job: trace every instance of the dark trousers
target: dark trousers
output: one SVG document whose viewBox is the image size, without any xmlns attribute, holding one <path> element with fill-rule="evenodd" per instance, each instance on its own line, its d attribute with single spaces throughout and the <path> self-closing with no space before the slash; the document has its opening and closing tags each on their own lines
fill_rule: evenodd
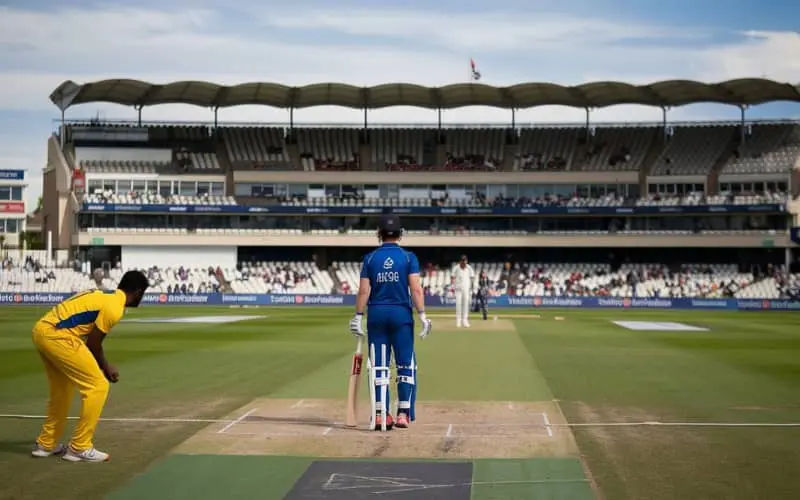
<svg viewBox="0 0 800 500">
<path fill-rule="evenodd" d="M 481 293 L 477 293 L 474 299 L 474 303 L 473 312 L 481 312 L 484 321 L 488 319 L 488 303 L 487 296 Z"/>
</svg>

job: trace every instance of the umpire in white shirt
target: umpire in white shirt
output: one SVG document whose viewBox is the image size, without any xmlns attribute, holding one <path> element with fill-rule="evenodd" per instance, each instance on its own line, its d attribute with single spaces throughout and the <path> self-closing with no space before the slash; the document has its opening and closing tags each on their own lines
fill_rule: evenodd
<svg viewBox="0 0 800 500">
<path fill-rule="evenodd" d="M 471 308 L 472 298 L 472 290 L 475 274 L 468 262 L 466 255 L 462 255 L 458 264 L 453 273 L 455 277 L 454 289 L 456 304 L 457 327 L 469 327 L 469 313 Z"/>
</svg>

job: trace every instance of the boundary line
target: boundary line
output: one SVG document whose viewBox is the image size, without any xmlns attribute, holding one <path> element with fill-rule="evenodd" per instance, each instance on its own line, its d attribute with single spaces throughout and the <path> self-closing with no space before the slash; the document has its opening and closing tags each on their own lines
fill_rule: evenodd
<svg viewBox="0 0 800 500">
<path fill-rule="evenodd" d="M 578 428 L 583 427 L 638 427 L 644 426 L 663 427 L 682 427 L 757 428 L 800 428 L 800 422 L 684 422 L 633 421 L 629 422 L 615 422 L 551 423 L 550 427 Z M 263 422 L 246 422 L 242 419 L 206 418 L 190 418 L 170 417 L 156 418 L 134 417 L 109 417 L 100 419 L 101 422 L 133 423 L 151 424 L 160 423 L 197 423 L 216 424 L 259 423 Z M 44 420 L 46 415 L 20 414 L 0 414 L 0 419 L 13 420 Z M 526 427 L 544 427 L 544 425 L 528 424 L 476 424 L 470 423 L 463 426 Z M 443 426 L 449 424 L 443 423 L 421 423 L 414 426 Z M 69 416 L 68 420 L 79 420 L 77 416 Z"/>
</svg>

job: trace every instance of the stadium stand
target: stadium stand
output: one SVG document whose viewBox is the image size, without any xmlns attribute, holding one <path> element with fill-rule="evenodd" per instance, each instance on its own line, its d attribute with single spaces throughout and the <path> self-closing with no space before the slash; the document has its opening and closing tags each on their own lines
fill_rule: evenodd
<svg viewBox="0 0 800 500">
<path fill-rule="evenodd" d="M 82 252 L 147 244 L 148 237 L 190 247 L 193 236 L 236 247 L 246 235 L 254 246 L 267 236 L 308 237 L 311 247 L 316 236 L 374 236 L 374 224 L 368 220 L 384 210 L 440 215 L 408 217 L 407 236 L 442 235 L 442 246 L 459 246 L 459 236 L 508 237 L 509 240 L 567 235 L 593 242 L 595 236 L 748 235 L 767 249 L 777 232 L 788 242 L 791 205 L 797 206 L 800 167 L 800 125 L 792 122 L 440 126 L 301 126 L 101 124 L 99 121 L 67 123 L 49 142 L 48 163 L 62 175 L 86 174 L 84 192 L 74 191 L 67 215 L 46 209 L 50 222 L 64 217 L 63 227 L 76 228 Z M 394 84 L 369 89 L 324 84 L 296 89 L 266 84 L 257 89 L 197 83 L 153 86 L 144 82 L 110 81 L 82 86 L 66 81 L 50 97 L 63 110 L 72 105 L 102 100 L 137 106 L 182 100 L 214 109 L 244 103 L 278 105 L 292 109 L 325 103 L 366 110 L 402 104 L 440 110 L 476 104 L 516 110 L 553 103 L 588 109 L 626 102 L 665 107 L 709 100 L 740 105 L 800 99 L 800 90 L 764 80 L 724 82 L 713 87 L 693 82 L 660 82 L 651 86 L 600 83 L 568 88 L 535 82 L 498 90 L 481 84 L 432 89 Z M 490 262 L 472 264 L 493 282 L 491 294 L 515 296 L 706 297 L 783 298 L 797 289 L 798 276 L 780 267 L 742 272 L 747 266 L 726 264 L 615 263 L 616 268 L 595 255 L 583 262 Z M 331 250 L 333 264 L 296 260 L 230 258 L 220 267 L 211 262 L 153 265 L 146 269 L 158 293 L 355 294 L 358 284 L 359 263 Z M 9 253 L 3 262 L 2 291 L 75 290 L 89 287 L 113 287 L 123 270 L 119 262 L 71 262 L 26 252 Z M 452 267 L 426 265 L 423 281 L 427 294 L 448 296 Z M 75 245 L 75 228 L 59 237 L 58 250 Z M 687 207 L 705 208 L 707 217 L 696 217 Z M 761 205 L 769 208 L 751 214 L 747 209 Z"/>
<path fill-rule="evenodd" d="M 714 125 L 703 125 L 700 126 L 676 127 L 672 136 L 663 151 L 656 160 L 651 171 L 653 175 L 706 175 L 717 164 L 734 141 L 736 129 L 730 126 Z"/>
<path fill-rule="evenodd" d="M 787 297 L 800 286 L 800 274 L 789 274 L 782 267 L 745 273 L 739 272 L 736 265 L 685 264 L 676 270 L 657 263 L 624 264 L 614 271 L 608 263 L 535 263 L 479 262 L 471 264 L 477 273 L 485 272 L 492 284 L 490 295 L 647 298 L 721 298 L 726 297 L 775 299 Z M 236 269 L 192 268 L 186 267 L 141 269 L 148 274 L 152 284 L 151 292 L 185 294 L 218 292 L 228 283 L 232 293 L 255 294 L 356 294 L 358 289 L 361 262 L 333 262 L 328 269 L 322 269 L 310 261 L 252 261 L 240 263 Z M 105 269 L 101 272 L 42 265 L 34 255 L 25 255 L 21 259 L 5 258 L 2 264 L 2 283 L 4 291 L 77 291 L 94 288 L 113 289 L 124 271 L 118 267 Z M 451 283 L 456 263 L 443 267 L 427 264 L 422 271 L 422 282 L 427 295 L 452 297 Z"/>
<path fill-rule="evenodd" d="M 722 170 L 722 174 L 784 173 L 792 168 L 795 162 L 800 155 L 800 128 L 790 125 L 779 124 L 771 125 L 767 124 L 751 128 L 751 133 L 746 144 L 734 151 L 733 158 L 725 164 Z"/>
</svg>

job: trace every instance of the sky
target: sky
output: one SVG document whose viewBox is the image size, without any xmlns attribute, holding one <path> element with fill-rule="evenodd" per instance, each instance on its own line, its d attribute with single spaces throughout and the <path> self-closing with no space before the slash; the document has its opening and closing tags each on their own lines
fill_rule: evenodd
<svg viewBox="0 0 800 500">
<path fill-rule="evenodd" d="M 636 0 L 459 0 L 361 1 L 284 0 L 140 0 L 128 3 L 109 1 L 0 0 L 0 169 L 25 169 L 28 173 L 28 206 L 31 210 L 41 192 L 41 171 L 46 161 L 46 140 L 56 127 L 60 112 L 47 97 L 65 79 L 83 83 L 109 78 L 134 78 L 159 83 L 181 80 L 205 80 L 227 85 L 262 80 L 291 85 L 325 82 L 340 82 L 361 85 L 403 82 L 435 86 L 468 81 L 470 57 L 488 85 L 508 85 L 536 80 L 571 85 L 601 80 L 616 80 L 639 84 L 675 78 L 714 82 L 743 77 L 763 77 L 800 84 L 800 3 L 795 0 L 674 0 L 667 2 Z M 287 123 L 287 110 L 249 106 L 219 110 L 220 122 Z M 584 122 L 585 111 L 561 107 L 542 107 L 517 112 L 516 123 Z M 363 111 L 323 107 L 295 111 L 295 123 L 361 123 Z M 143 120 L 212 121 L 211 110 L 189 106 L 169 105 L 143 109 Z M 636 106 L 614 106 L 591 113 L 594 121 L 661 121 L 661 109 Z M 443 123 L 510 123 L 509 111 L 474 107 L 443 112 Z M 703 104 L 671 109 L 669 120 L 739 119 L 738 108 Z M 436 112 L 399 106 L 369 113 L 373 123 L 436 123 Z M 136 119 L 134 109 L 106 104 L 88 104 L 67 109 L 66 118 Z M 748 109 L 751 118 L 800 118 L 800 104 L 776 103 Z"/>
</svg>

